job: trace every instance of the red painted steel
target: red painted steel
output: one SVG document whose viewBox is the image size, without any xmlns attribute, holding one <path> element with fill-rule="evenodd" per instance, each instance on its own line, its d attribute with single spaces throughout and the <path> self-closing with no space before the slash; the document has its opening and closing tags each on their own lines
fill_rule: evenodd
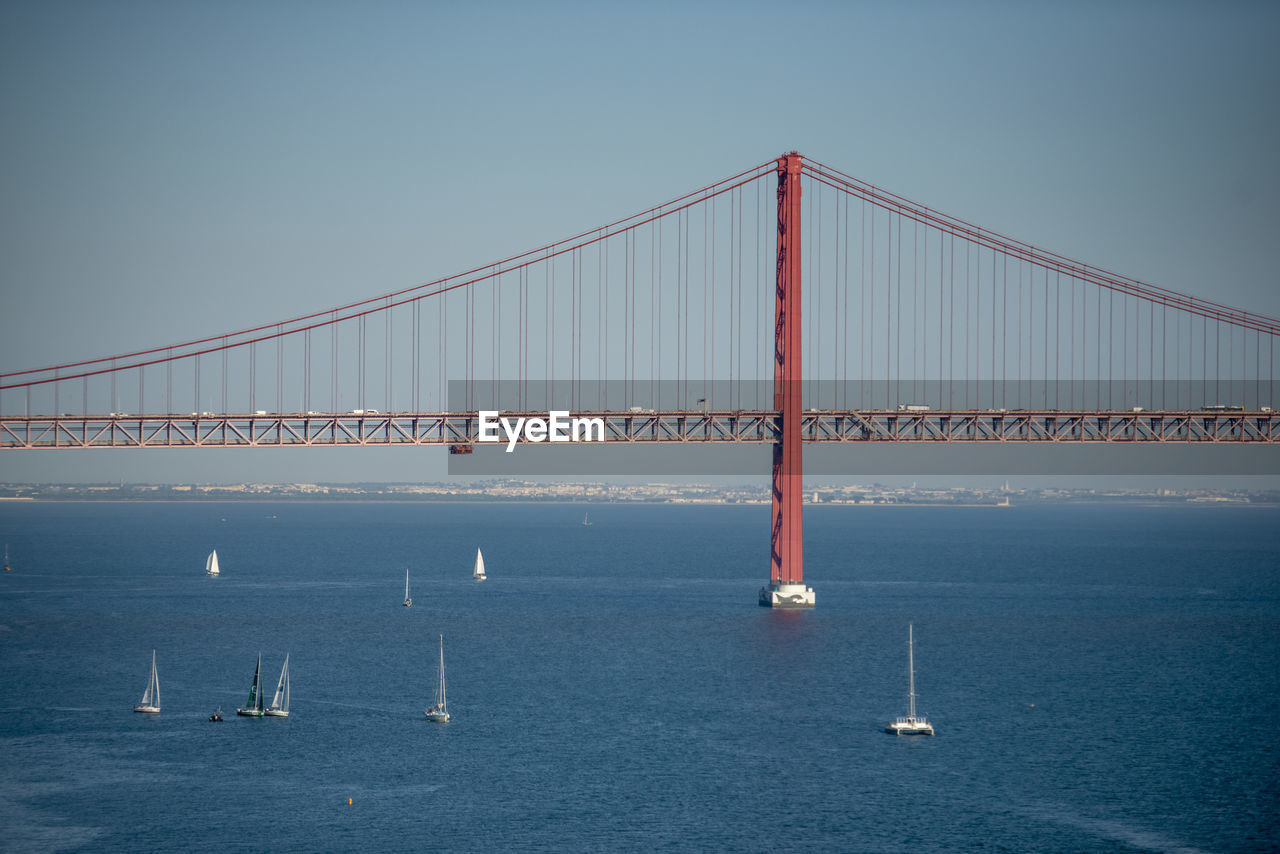
<svg viewBox="0 0 1280 854">
<path fill-rule="evenodd" d="M 1003 413 L 970 410 L 905 413 L 899 411 L 829 410 L 801 413 L 800 430 L 802 442 L 881 445 L 887 443 L 990 445 L 1136 445 L 1280 445 L 1280 412 L 1145 411 L 1141 412 L 1071 412 L 1043 410 Z M 369 417 L 345 413 L 179 416 L 0 416 L 0 449 L 227 447 L 451 446 L 465 450 L 479 445 L 475 415 L 419 411 Z M 626 445 L 734 443 L 776 444 L 779 426 L 777 412 L 770 410 L 668 410 L 640 415 L 605 411 L 579 414 L 605 419 L 607 442 Z M 510 417 L 545 417 L 544 411 L 510 413 Z"/>
<path fill-rule="evenodd" d="M 780 421 L 779 439 L 774 443 L 772 477 L 771 580 L 774 584 L 801 583 L 803 576 L 801 397 L 801 180 L 802 158 L 793 152 L 778 158 L 778 228 L 777 245 L 774 407 Z"/>
</svg>

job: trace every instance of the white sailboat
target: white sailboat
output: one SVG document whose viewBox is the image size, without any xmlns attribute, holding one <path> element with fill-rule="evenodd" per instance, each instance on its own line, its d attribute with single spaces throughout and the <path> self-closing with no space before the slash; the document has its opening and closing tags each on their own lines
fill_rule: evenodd
<svg viewBox="0 0 1280 854">
<path fill-rule="evenodd" d="M 590 526 L 593 524 L 589 520 L 589 512 L 584 512 L 584 518 L 581 524 L 584 526 Z"/>
<path fill-rule="evenodd" d="M 140 702 L 132 707 L 134 712 L 156 714 L 161 712 L 160 692 L 156 664 L 156 653 L 153 649 L 153 659 L 148 683 Z"/>
<path fill-rule="evenodd" d="M 473 572 L 473 578 L 476 582 L 486 580 L 487 576 L 485 570 L 484 560 L 480 549 L 478 547 Z"/>
<path fill-rule="evenodd" d="M 909 678 L 908 715 L 904 717 L 899 717 L 887 725 L 886 732 L 898 735 L 934 735 L 934 729 L 931 723 L 922 715 L 918 716 L 916 710 L 916 696 L 914 688 L 913 637 L 913 626 L 909 623 L 909 641 L 908 670 Z"/>
<path fill-rule="evenodd" d="M 279 680 L 270 706 L 264 710 L 263 714 L 267 716 L 289 717 L 290 692 L 289 657 L 287 653 Z"/>
<path fill-rule="evenodd" d="M 405 589 L 405 594 L 403 604 L 406 607 L 412 607 L 412 600 L 409 594 L 409 572 L 406 568 Z"/>
<path fill-rule="evenodd" d="M 440 723 L 447 722 L 451 719 L 447 709 L 443 652 L 443 638 L 441 634 L 440 643 L 439 682 L 437 688 L 435 704 L 427 709 L 425 713 L 427 720 Z"/>
<path fill-rule="evenodd" d="M 238 715 L 254 717 L 262 717 L 264 713 L 263 708 L 260 673 L 261 665 L 261 654 L 259 654 L 258 661 L 249 695 L 245 706 L 236 709 Z"/>
<path fill-rule="evenodd" d="M 206 562 L 206 575 L 216 577 L 220 575 L 220 571 L 216 549 L 208 555 Z"/>
</svg>

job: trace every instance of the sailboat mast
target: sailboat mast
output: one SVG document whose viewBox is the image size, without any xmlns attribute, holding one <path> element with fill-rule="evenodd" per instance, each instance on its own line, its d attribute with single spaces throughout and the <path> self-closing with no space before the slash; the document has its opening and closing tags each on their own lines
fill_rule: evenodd
<svg viewBox="0 0 1280 854">
<path fill-rule="evenodd" d="M 916 717 L 914 682 L 913 645 L 913 625 L 909 623 L 909 717 L 913 719 Z"/>
<path fill-rule="evenodd" d="M 445 679 L 444 675 L 443 652 L 443 639 L 441 633 L 440 638 L 440 656 L 439 679 L 439 690 L 440 706 L 442 710 L 446 707 Z"/>
</svg>

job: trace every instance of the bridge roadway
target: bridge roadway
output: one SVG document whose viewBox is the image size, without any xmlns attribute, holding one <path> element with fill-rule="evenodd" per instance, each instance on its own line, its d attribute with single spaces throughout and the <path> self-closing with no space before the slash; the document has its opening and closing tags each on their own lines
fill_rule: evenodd
<svg viewBox="0 0 1280 854">
<path fill-rule="evenodd" d="M 478 419 L 476 413 L 402 412 L 389 414 L 366 411 L 362 413 L 281 413 L 176 415 L 0 416 L 0 448 L 16 449 L 339 446 L 444 445 L 463 453 L 477 443 Z M 802 439 L 807 442 L 840 443 L 908 442 L 951 443 L 1094 443 L 1280 444 L 1280 416 L 1270 411 L 1147 411 L 963 410 L 959 411 L 809 410 L 802 413 Z M 774 443 L 779 431 L 778 414 L 770 410 L 648 411 L 573 412 L 574 417 L 602 418 L 607 443 Z M 547 418 L 545 412 L 503 413 L 504 417 Z"/>
</svg>

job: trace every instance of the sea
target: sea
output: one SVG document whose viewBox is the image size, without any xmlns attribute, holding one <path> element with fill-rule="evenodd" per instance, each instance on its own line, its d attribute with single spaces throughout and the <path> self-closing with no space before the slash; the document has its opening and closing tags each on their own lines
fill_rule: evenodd
<svg viewBox="0 0 1280 854">
<path fill-rule="evenodd" d="M 12 569 L 0 581 L 0 850 L 20 852 L 382 851 L 1248 852 L 1280 850 L 1280 510 L 1274 507 L 1062 503 L 1005 507 L 806 507 L 805 578 L 818 597 L 813 611 L 770 611 L 756 602 L 768 574 L 768 506 L 384 502 L 6 502 L 0 503 L 0 536 L 9 546 Z M 269 699 L 287 653 L 293 690 L 289 718 L 240 718 L 259 656 Z M 889 736 L 884 725 L 907 710 L 908 626 L 913 626 L 917 707 L 936 727 L 935 737 Z M 451 721 L 434 725 L 423 714 L 434 699 L 442 641 Z M 155 651 L 162 713 L 136 714 Z M 477 548 L 483 549 L 489 580 L 470 579 Z M 206 577 L 205 556 L 216 547 L 223 575 Z M 402 606 L 407 569 L 413 606 Z"/>
</svg>

